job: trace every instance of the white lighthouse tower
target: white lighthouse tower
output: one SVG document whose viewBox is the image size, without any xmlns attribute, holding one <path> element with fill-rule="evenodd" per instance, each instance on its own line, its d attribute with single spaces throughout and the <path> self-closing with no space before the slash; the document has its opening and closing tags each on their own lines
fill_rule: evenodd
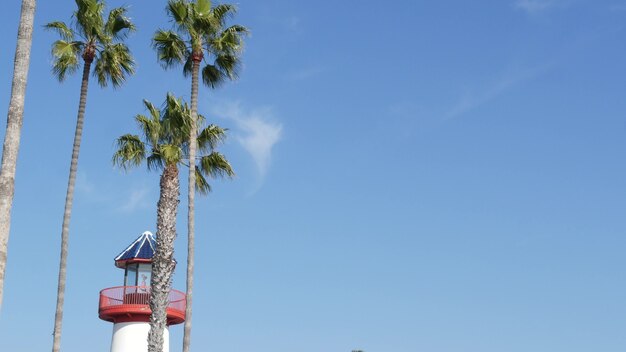
<svg viewBox="0 0 626 352">
<path fill-rule="evenodd" d="M 111 347 L 111 352 L 148 352 L 147 338 L 149 330 L 149 320 L 151 312 L 149 306 L 152 259 L 156 246 L 156 238 L 151 232 L 145 232 L 140 236 L 115 258 L 115 265 L 119 268 L 124 269 L 124 285 L 105 289 L 100 292 L 99 307 L 99 318 L 114 323 Z M 185 293 L 175 290 L 171 290 L 167 310 L 167 322 L 168 328 L 165 329 L 163 351 L 169 352 L 169 325 L 181 324 L 185 319 Z"/>
</svg>

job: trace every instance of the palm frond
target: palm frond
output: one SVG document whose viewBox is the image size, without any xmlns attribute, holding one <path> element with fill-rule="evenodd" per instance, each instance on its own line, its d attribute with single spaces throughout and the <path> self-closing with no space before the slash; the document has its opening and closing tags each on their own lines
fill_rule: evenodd
<svg viewBox="0 0 626 352">
<path fill-rule="evenodd" d="M 175 144 L 183 146 L 188 138 L 192 123 L 190 110 L 187 104 L 183 102 L 181 98 L 177 98 L 173 94 L 169 93 L 167 95 L 165 104 L 163 110 L 163 115 L 162 124 L 166 134 L 167 134 L 169 143 Z"/>
<path fill-rule="evenodd" d="M 195 15 L 192 24 L 189 28 L 193 29 L 193 34 L 195 34 L 199 37 L 198 41 L 202 42 L 204 36 L 209 36 L 219 31 L 221 27 L 218 20 L 211 16 L 199 16 Z"/>
<path fill-rule="evenodd" d="M 211 192 L 212 190 L 211 186 L 210 185 L 200 171 L 196 166 L 195 171 L 195 184 L 196 182 L 195 188 L 200 194 L 205 195 Z"/>
<path fill-rule="evenodd" d="M 182 99 L 177 97 L 173 94 L 171 93 L 167 93 L 165 102 L 164 103 L 164 109 L 167 111 L 165 112 L 170 114 L 174 113 L 180 113 L 184 108 L 185 104 Z"/>
<path fill-rule="evenodd" d="M 208 0 L 195 0 L 197 1 L 191 3 L 191 7 L 193 8 L 194 12 L 194 14 L 198 17 L 208 17 L 211 11 L 211 2 Z"/>
<path fill-rule="evenodd" d="M 235 24 L 236 25 L 232 25 L 224 30 L 223 32 L 238 36 L 240 38 L 250 35 L 250 30 L 246 27 L 241 25 Z"/>
<path fill-rule="evenodd" d="M 216 125 L 212 124 L 205 128 L 200 131 L 197 138 L 197 143 L 199 151 L 204 152 L 212 151 L 218 147 L 222 143 L 223 143 L 226 137 L 226 130 Z"/>
<path fill-rule="evenodd" d="M 125 134 L 117 139 L 117 144 L 118 150 L 114 153 L 112 161 L 114 165 L 121 167 L 126 170 L 130 167 L 137 166 L 145 159 L 145 145 L 137 135 Z"/>
<path fill-rule="evenodd" d="M 75 0 L 78 8 L 74 13 L 74 17 L 76 22 L 76 27 L 87 40 L 88 41 L 97 40 L 102 42 L 103 38 L 106 42 L 106 36 L 104 32 L 104 22 L 103 15 L 105 4 L 103 1 L 97 0 Z"/>
<path fill-rule="evenodd" d="M 185 42 L 179 35 L 172 31 L 168 31 L 159 29 L 155 34 L 153 38 L 152 45 L 157 52 L 158 61 L 165 68 L 169 68 L 182 63 L 187 60 L 187 59 L 190 54 Z"/>
<path fill-rule="evenodd" d="M 147 163 L 147 166 L 148 170 L 152 171 L 161 170 L 164 168 L 164 161 L 160 154 L 159 155 L 156 151 L 152 151 L 154 152 L 146 159 Z"/>
<path fill-rule="evenodd" d="M 214 151 L 208 155 L 201 157 L 197 166 L 197 167 L 202 173 L 202 174 L 211 178 L 224 178 L 226 177 L 231 178 L 235 176 L 234 172 L 231 165 L 225 157 L 225 156 L 218 152 Z"/>
<path fill-rule="evenodd" d="M 78 55 L 83 47 L 84 43 L 77 41 L 72 41 L 58 40 L 53 43 L 52 49 L 52 53 L 54 57 L 60 57 L 68 55 Z"/>
<path fill-rule="evenodd" d="M 134 74 L 134 61 L 128 47 L 122 43 L 115 43 L 117 44 L 106 45 L 104 50 L 100 51 L 95 66 L 94 74 L 98 79 L 99 84 L 104 87 L 110 82 L 114 88 L 121 86 L 125 81 L 128 76 Z"/>
<path fill-rule="evenodd" d="M 126 15 L 127 13 L 127 7 L 119 7 L 111 10 L 109 13 L 108 19 L 105 25 L 105 32 L 114 38 L 119 39 L 123 39 L 127 37 L 129 33 L 135 31 L 136 27 Z"/>
<path fill-rule="evenodd" d="M 151 115 L 151 118 L 144 115 L 139 114 L 135 116 L 135 120 L 145 139 L 153 147 L 157 146 L 161 138 L 162 132 L 162 127 L 160 121 L 159 115 Z M 144 104 L 152 104 L 144 100 Z"/>
<path fill-rule="evenodd" d="M 79 55 L 84 44 L 82 42 L 76 41 L 69 42 L 64 40 L 58 40 L 53 43 L 52 50 L 53 59 L 52 70 L 53 73 L 58 80 L 62 82 L 68 74 L 74 73 L 79 68 Z"/>
<path fill-rule="evenodd" d="M 243 49 L 243 38 L 249 34 L 249 30 L 245 27 L 240 25 L 234 25 L 225 29 L 218 35 L 213 38 L 211 44 L 214 49 L 217 53 L 226 53 L 233 54 L 241 52 Z"/>
<path fill-rule="evenodd" d="M 151 118 L 154 122 L 158 122 L 160 121 L 161 113 L 159 109 L 153 104 L 149 101 L 145 99 L 143 101 L 145 107 L 150 113 Z"/>
<path fill-rule="evenodd" d="M 169 0 L 166 9 L 167 12 L 177 26 L 184 26 L 188 23 L 189 17 L 189 3 L 185 0 Z"/>
<path fill-rule="evenodd" d="M 166 144 L 162 144 L 159 148 L 160 154 L 163 160 L 166 165 L 177 164 L 182 161 L 183 153 L 180 145 Z"/>
<path fill-rule="evenodd" d="M 189 77 L 192 75 L 193 65 L 193 56 L 191 55 L 187 55 L 187 58 L 184 64 L 183 69 L 183 76 L 185 77 Z"/>
<path fill-rule="evenodd" d="M 218 22 L 220 27 L 224 27 L 226 20 L 232 18 L 236 14 L 237 10 L 236 6 L 231 4 L 219 4 L 214 7 L 211 11 L 211 16 Z"/>
<path fill-rule="evenodd" d="M 50 22 L 43 27 L 47 30 L 53 30 L 57 32 L 61 37 L 64 40 L 70 42 L 74 40 L 74 31 L 63 22 L 59 21 L 54 21 L 56 22 Z"/>
<path fill-rule="evenodd" d="M 228 54 L 218 55 L 215 59 L 214 65 L 223 73 L 225 77 L 227 77 L 231 80 L 235 80 L 238 78 L 238 74 L 241 66 L 241 61 L 237 55 Z"/>
<path fill-rule="evenodd" d="M 227 76 L 224 72 L 217 67 L 213 65 L 207 64 L 202 70 L 202 77 L 204 84 L 213 89 L 214 89 L 220 86 L 224 83 Z"/>
<path fill-rule="evenodd" d="M 206 122 L 206 120 L 205 116 L 199 113 L 197 113 L 196 118 L 197 126 L 197 130 L 200 130 L 202 125 Z"/>
</svg>

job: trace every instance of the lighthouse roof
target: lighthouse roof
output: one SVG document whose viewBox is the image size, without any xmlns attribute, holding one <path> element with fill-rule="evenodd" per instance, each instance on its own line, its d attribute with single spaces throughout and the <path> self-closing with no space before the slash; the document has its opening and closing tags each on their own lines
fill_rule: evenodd
<svg viewBox="0 0 626 352">
<path fill-rule="evenodd" d="M 122 268 L 131 263 L 141 262 L 150 263 L 156 249 L 156 236 L 147 230 L 134 241 L 114 259 L 117 266 Z"/>
</svg>

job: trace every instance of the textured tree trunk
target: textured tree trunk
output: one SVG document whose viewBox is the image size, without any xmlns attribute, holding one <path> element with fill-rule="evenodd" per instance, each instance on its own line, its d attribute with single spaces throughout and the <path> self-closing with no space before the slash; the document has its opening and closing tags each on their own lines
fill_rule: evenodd
<svg viewBox="0 0 626 352">
<path fill-rule="evenodd" d="M 188 242 L 187 265 L 186 294 L 186 313 L 184 327 L 183 348 L 183 352 L 189 352 L 191 339 L 192 315 L 192 305 L 194 265 L 195 227 L 195 164 L 196 148 L 197 126 L 197 110 L 198 84 L 199 67 L 201 60 L 201 54 L 197 60 L 194 56 L 192 71 L 191 107 L 192 123 L 189 139 L 189 169 L 188 192 Z"/>
<path fill-rule="evenodd" d="M 14 193 L 14 184 L 17 159 L 20 141 L 21 129 L 23 122 L 23 115 L 31 46 L 36 2 L 35 0 L 23 0 L 17 38 L 11 95 L 7 118 L 6 132 L 3 146 L 2 159 L 0 170 L 0 308 L 2 303 L 4 279 L 7 257 L 7 251 L 10 229 L 11 211 Z"/>
<path fill-rule="evenodd" d="M 82 79 L 78 112 L 72 153 L 67 191 L 66 196 L 62 227 L 60 260 L 58 282 L 57 298 L 53 338 L 53 352 L 59 352 L 60 348 L 64 300 L 66 280 L 66 273 L 68 249 L 69 230 L 71 214 L 73 202 L 74 190 L 80 147 L 82 136 L 87 96 L 90 68 L 92 61 L 85 59 Z"/>
<path fill-rule="evenodd" d="M 150 330 L 148 336 L 148 352 L 163 352 L 163 333 L 167 323 L 167 314 L 166 310 L 169 302 L 169 296 L 175 263 L 173 256 L 174 252 L 174 242 L 176 235 L 176 218 L 179 201 L 179 182 L 177 165 L 166 165 L 160 180 L 160 196 L 157 211 L 157 246 L 152 263 L 150 306 L 152 313 L 150 317 Z"/>
</svg>

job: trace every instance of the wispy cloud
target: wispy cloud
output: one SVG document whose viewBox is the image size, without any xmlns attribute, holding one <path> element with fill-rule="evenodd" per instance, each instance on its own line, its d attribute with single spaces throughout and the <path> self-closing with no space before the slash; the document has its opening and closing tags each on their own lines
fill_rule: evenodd
<svg viewBox="0 0 626 352">
<path fill-rule="evenodd" d="M 534 78 L 548 69 L 551 65 L 544 65 L 539 67 L 516 69 L 509 71 L 485 86 L 465 93 L 448 111 L 445 115 L 446 120 L 462 115 L 491 101 L 512 88 L 526 81 Z"/>
<path fill-rule="evenodd" d="M 246 110 L 242 108 L 240 103 L 232 103 L 215 109 L 215 113 L 220 116 L 231 119 L 235 122 L 238 130 L 236 139 L 241 146 L 250 154 L 254 161 L 261 178 L 265 176 L 271 162 L 272 150 L 276 143 L 281 139 L 283 127 L 281 123 L 276 121 L 270 108 L 263 108 L 251 110 Z"/>
<path fill-rule="evenodd" d="M 530 14 L 535 14 L 549 9 L 558 4 L 558 0 L 516 0 L 514 6 L 518 9 L 522 10 Z"/>
<path fill-rule="evenodd" d="M 119 210 L 126 213 L 130 213 L 138 209 L 143 208 L 149 206 L 148 201 L 149 190 L 146 188 L 141 188 L 137 189 L 133 189 L 128 197 L 124 203 L 119 208 Z"/>
</svg>

